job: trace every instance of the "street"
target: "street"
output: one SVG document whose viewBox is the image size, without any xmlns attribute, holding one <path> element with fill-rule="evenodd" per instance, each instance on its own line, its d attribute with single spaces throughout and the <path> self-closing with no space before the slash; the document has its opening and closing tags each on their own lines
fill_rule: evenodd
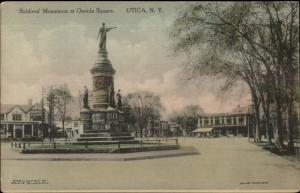
<svg viewBox="0 0 300 193">
<path fill-rule="evenodd" d="M 9 160 L 2 160 L 1 170 L 2 182 L 2 190 L 6 191 L 11 190 L 123 190 L 141 190 L 145 189 L 166 190 L 205 190 L 212 189 L 217 190 L 224 189 L 228 190 L 251 189 L 300 189 L 300 170 L 295 168 L 290 162 L 278 156 L 264 150 L 248 142 L 246 138 L 180 138 L 179 144 L 183 146 L 193 146 L 198 150 L 200 154 L 177 157 L 130 161 L 51 161 Z M 32 184 L 34 180 L 40 183 Z M 2 148 L 8 148 L 2 144 Z M 1 156 L 5 159 L 5 154 Z M 2 149 L 3 152 L 7 151 Z"/>
</svg>

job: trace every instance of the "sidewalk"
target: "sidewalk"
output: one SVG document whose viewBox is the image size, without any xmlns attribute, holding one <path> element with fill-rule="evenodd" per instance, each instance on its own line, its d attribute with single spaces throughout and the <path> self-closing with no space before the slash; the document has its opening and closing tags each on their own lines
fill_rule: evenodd
<svg viewBox="0 0 300 193">
<path fill-rule="evenodd" d="M 281 158 L 289 161 L 293 164 L 295 168 L 300 169 L 300 164 L 299 153 L 299 149 L 296 149 L 296 154 L 294 155 L 279 155 L 267 149 L 264 148 L 273 147 L 275 146 L 269 144 L 267 141 L 268 140 L 262 140 L 262 142 L 260 143 L 249 142 L 263 149 L 264 150 L 269 152 Z M 300 148 L 297 146 L 295 146 L 295 148 Z M 287 142 L 284 144 L 287 145 Z"/>
</svg>

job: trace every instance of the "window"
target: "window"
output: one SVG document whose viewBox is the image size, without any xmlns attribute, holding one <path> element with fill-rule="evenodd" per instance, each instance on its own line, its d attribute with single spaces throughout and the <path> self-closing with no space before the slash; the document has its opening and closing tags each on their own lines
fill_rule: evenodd
<svg viewBox="0 0 300 193">
<path fill-rule="evenodd" d="M 209 124 L 209 120 L 210 119 L 206 118 L 204 120 L 204 125 L 208 125 Z"/>
<path fill-rule="evenodd" d="M 5 134 L 6 132 L 6 125 L 0 125 L 0 132 L 1 134 Z"/>
<path fill-rule="evenodd" d="M 231 117 L 227 117 L 227 124 L 230 125 L 232 124 L 232 118 Z"/>
<path fill-rule="evenodd" d="M 121 114 L 119 114 L 119 120 L 123 121 L 124 120 L 124 116 Z"/>
<path fill-rule="evenodd" d="M 74 122 L 74 127 L 78 127 L 78 122 Z"/>
<path fill-rule="evenodd" d="M 40 114 L 30 114 L 30 119 L 33 121 L 42 121 L 42 115 Z"/>
<path fill-rule="evenodd" d="M 155 127 L 159 127 L 160 125 L 160 124 L 156 122 L 154 125 Z"/>
<path fill-rule="evenodd" d="M 22 115 L 20 114 L 13 114 L 12 117 L 13 120 L 16 121 L 21 121 L 22 119 Z"/>
<path fill-rule="evenodd" d="M 4 120 L 4 114 L 1 114 L 0 119 L 0 120 Z"/>
<path fill-rule="evenodd" d="M 220 125 L 220 117 L 215 117 L 215 125 Z"/>
<path fill-rule="evenodd" d="M 236 119 L 236 117 L 232 117 L 233 121 L 233 125 L 236 125 L 237 124 Z"/>
<path fill-rule="evenodd" d="M 239 117 L 239 122 L 240 124 L 244 124 L 244 117 Z"/>
</svg>

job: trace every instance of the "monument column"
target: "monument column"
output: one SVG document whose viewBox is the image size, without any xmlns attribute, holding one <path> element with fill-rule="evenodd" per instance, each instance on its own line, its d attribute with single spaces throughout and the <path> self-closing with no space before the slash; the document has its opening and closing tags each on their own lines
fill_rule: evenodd
<svg viewBox="0 0 300 193">
<path fill-rule="evenodd" d="M 111 63 L 108 58 L 108 53 L 106 49 L 106 44 L 107 32 L 117 27 L 105 27 L 105 23 L 103 23 L 101 29 L 100 27 L 98 36 L 100 39 L 99 45 L 98 56 L 96 61 L 92 69 L 91 70 L 93 82 L 93 109 L 105 109 L 109 107 L 111 107 L 115 108 L 114 88 L 114 84 L 113 75 L 115 74 L 115 70 L 113 68 Z"/>
<path fill-rule="evenodd" d="M 107 106 L 111 106 L 115 107 L 114 92 L 114 83 L 113 76 L 115 73 L 115 71 L 112 66 L 107 56 L 107 50 L 103 49 L 99 49 L 98 52 L 98 58 L 95 63 L 93 68 L 91 70 L 93 82 L 93 109 L 105 109 L 109 107 Z"/>
</svg>

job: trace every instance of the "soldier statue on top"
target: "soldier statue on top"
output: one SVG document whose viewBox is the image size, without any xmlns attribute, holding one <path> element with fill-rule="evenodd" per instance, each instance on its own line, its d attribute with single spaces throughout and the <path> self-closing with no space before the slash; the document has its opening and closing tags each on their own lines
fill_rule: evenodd
<svg viewBox="0 0 300 193">
<path fill-rule="evenodd" d="M 100 49 L 106 49 L 106 36 L 107 32 L 111 30 L 111 29 L 118 28 L 116 27 L 105 27 L 105 23 L 102 23 L 102 27 L 99 29 L 98 38 L 100 37 L 100 41 L 99 46 Z"/>
</svg>

